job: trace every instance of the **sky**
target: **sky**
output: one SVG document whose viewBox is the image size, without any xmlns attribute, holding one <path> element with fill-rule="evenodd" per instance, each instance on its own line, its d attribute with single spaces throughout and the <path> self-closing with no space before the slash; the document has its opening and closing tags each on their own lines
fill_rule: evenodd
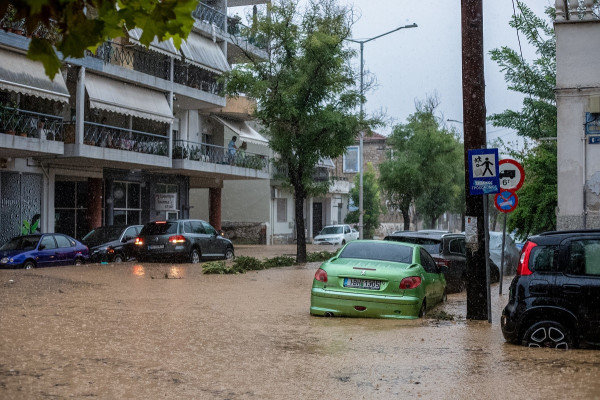
<svg viewBox="0 0 600 400">
<path fill-rule="evenodd" d="M 436 94 L 440 102 L 438 113 L 444 119 L 462 120 L 461 0 L 339 0 L 341 4 L 352 6 L 359 17 L 353 28 L 353 39 L 363 40 L 376 36 L 402 26 L 417 23 L 417 28 L 403 29 L 364 44 L 364 69 L 375 75 L 377 86 L 366 93 L 365 112 L 372 113 L 383 111 L 392 122 L 376 131 L 385 135 L 391 134 L 393 124 L 405 123 L 408 116 L 415 111 L 415 100 L 423 100 L 428 96 Z M 508 25 L 513 12 L 513 0 L 483 0 L 486 98 L 487 116 L 507 109 L 520 110 L 523 96 L 508 90 L 503 74 L 496 63 L 491 60 L 489 51 L 504 46 L 519 50 L 517 32 Z M 487 125 L 488 142 L 499 137 L 505 141 L 514 141 L 518 137 L 513 131 Z M 554 5 L 554 0 L 526 0 L 526 4 L 539 16 L 544 16 L 544 8 Z M 526 38 L 520 34 L 524 60 L 531 61 L 535 56 L 535 51 L 527 42 Z M 447 122 L 449 127 L 454 126 L 462 135 L 462 123 Z M 359 44 L 350 44 L 357 48 L 356 69 L 360 66 Z"/>
</svg>

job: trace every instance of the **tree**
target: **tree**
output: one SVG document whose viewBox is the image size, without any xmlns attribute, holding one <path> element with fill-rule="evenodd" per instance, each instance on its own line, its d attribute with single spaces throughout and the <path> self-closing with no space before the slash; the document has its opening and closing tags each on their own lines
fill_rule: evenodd
<svg viewBox="0 0 600 400">
<path fill-rule="evenodd" d="M 253 29 L 259 34 L 263 34 L 270 39 L 270 54 L 267 60 L 258 59 L 247 53 L 250 62 L 238 65 L 229 73 L 225 75 L 225 92 L 232 97 L 243 93 L 257 100 L 257 108 L 254 116 L 263 126 L 271 147 L 277 155 L 276 163 L 286 173 L 285 177 L 293 189 L 295 198 L 295 216 L 297 239 L 297 262 L 306 262 L 304 203 L 315 187 L 313 177 L 319 158 L 334 158 L 343 154 L 347 146 L 352 145 L 361 127 L 361 121 L 358 114 L 354 112 L 363 97 L 355 89 L 356 75 L 350 66 L 350 61 L 355 52 L 343 46 L 343 41 L 351 34 L 352 15 L 350 10 L 337 6 L 334 0 L 312 1 L 302 11 L 295 0 L 282 0 L 269 5 L 269 14 L 258 14 Z"/>
<path fill-rule="evenodd" d="M 381 213 L 381 209 L 378 183 L 374 168 L 372 163 L 368 163 L 363 175 L 363 206 L 364 212 L 363 216 L 364 232 L 364 236 L 368 238 L 372 238 L 376 230 L 379 226 L 379 217 Z M 350 192 L 350 196 L 355 205 L 359 203 L 359 184 L 360 178 L 358 174 L 354 177 L 354 185 Z M 359 222 L 359 209 L 348 213 L 344 222 L 351 224 Z"/>
<path fill-rule="evenodd" d="M 391 158 L 380 165 L 380 184 L 389 202 L 402 212 L 405 231 L 410 228 L 409 211 L 411 204 L 415 203 L 419 212 L 425 215 L 429 225 L 433 226 L 440 215 L 455 206 L 455 198 L 460 196 L 462 167 L 462 146 L 452 132 L 441 126 L 440 119 L 434 114 L 439 103 L 437 97 L 428 97 L 424 102 L 416 102 L 416 112 L 410 115 L 406 124 L 400 124 L 395 127 L 387 142 L 392 148 Z"/>
<path fill-rule="evenodd" d="M 43 63 L 47 75 L 52 79 L 60 69 L 62 63 L 59 54 L 63 60 L 67 58 L 83 58 L 86 50 L 94 50 L 105 41 L 125 35 L 125 29 L 140 28 L 144 31 L 139 42 L 147 47 L 156 36 L 161 41 L 172 37 L 177 48 L 186 37 L 193 27 L 194 19 L 191 14 L 197 5 L 197 0 L 130 0 L 126 1 L 110 0 L 63 0 L 59 1 L 37 0 L 14 0 L 0 2 L 0 19 L 8 15 L 14 20 L 24 19 L 25 28 L 29 32 L 39 31 L 56 32 L 56 35 L 44 35 L 32 38 L 29 45 L 28 57 Z"/>
<path fill-rule="evenodd" d="M 557 121 L 557 112 L 554 93 L 556 78 L 556 44 L 554 30 L 545 20 L 537 16 L 521 1 L 517 1 L 517 7 L 520 12 L 511 19 L 510 26 L 519 30 L 536 49 L 537 58 L 530 65 L 515 50 L 505 47 L 491 51 L 492 59 L 498 63 L 504 73 L 509 89 L 524 94 L 523 107 L 520 111 L 507 110 L 501 113 L 492 115 L 490 119 L 495 126 L 511 128 L 524 138 L 537 139 L 548 137 L 556 137 Z M 514 152 L 510 155 L 522 162 L 525 172 L 525 181 L 518 193 L 520 206 L 508 216 L 508 230 L 517 229 L 519 237 L 523 237 L 543 231 L 555 229 L 556 223 L 555 211 L 557 204 L 557 185 L 556 144 L 542 142 L 521 153 Z M 554 8 L 546 8 L 546 14 L 554 20 Z"/>
</svg>

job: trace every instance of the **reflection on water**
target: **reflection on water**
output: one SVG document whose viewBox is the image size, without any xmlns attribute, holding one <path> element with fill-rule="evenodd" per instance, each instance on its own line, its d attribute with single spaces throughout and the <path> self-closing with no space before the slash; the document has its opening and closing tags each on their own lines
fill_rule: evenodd
<svg viewBox="0 0 600 400">
<path fill-rule="evenodd" d="M 132 267 L 132 271 L 135 276 L 140 276 L 140 277 L 145 275 L 145 270 L 143 265 L 137 264 Z"/>
<path fill-rule="evenodd" d="M 170 266 L 168 274 L 169 278 L 174 279 L 180 279 L 184 277 L 186 269 L 182 267 L 172 266 Z"/>
</svg>

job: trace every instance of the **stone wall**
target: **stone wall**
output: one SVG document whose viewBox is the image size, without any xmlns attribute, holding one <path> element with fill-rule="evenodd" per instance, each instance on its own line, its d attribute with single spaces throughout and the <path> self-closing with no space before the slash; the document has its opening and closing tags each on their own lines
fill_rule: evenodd
<svg viewBox="0 0 600 400">
<path fill-rule="evenodd" d="M 261 223 L 229 222 L 224 221 L 222 224 L 222 229 L 225 237 L 233 241 L 234 244 L 266 244 L 266 223 Z"/>
</svg>

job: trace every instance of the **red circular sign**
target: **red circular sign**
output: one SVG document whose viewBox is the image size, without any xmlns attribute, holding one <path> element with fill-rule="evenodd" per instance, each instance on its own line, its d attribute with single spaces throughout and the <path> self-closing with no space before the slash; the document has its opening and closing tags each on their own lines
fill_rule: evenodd
<svg viewBox="0 0 600 400">
<path fill-rule="evenodd" d="M 500 188 L 503 190 L 511 190 L 515 191 L 521 188 L 523 184 L 525 177 L 525 172 L 521 164 L 514 160 L 510 159 L 504 159 L 499 161 L 499 174 Z"/>
<path fill-rule="evenodd" d="M 517 207 L 518 203 L 518 197 L 514 190 L 502 190 L 501 192 L 495 195 L 494 202 L 495 207 L 501 212 L 505 213 L 509 213 L 513 211 Z"/>
</svg>

